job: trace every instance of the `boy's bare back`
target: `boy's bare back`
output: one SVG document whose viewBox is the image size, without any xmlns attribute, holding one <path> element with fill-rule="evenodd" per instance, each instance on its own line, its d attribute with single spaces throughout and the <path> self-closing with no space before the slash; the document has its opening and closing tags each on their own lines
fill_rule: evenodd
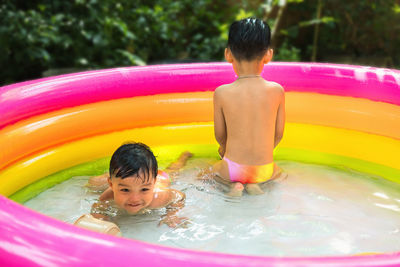
<svg viewBox="0 0 400 267">
<path fill-rule="evenodd" d="M 273 162 L 273 157 L 272 153 L 275 146 L 279 141 L 283 134 L 285 116 L 284 111 L 284 90 L 279 84 L 266 81 L 260 77 L 255 76 L 236 80 L 234 83 L 222 86 L 216 89 L 214 96 L 215 119 L 214 117 L 216 135 L 226 130 L 226 143 L 224 156 L 238 163 L 249 165 L 260 165 Z"/>
<path fill-rule="evenodd" d="M 229 195 L 234 196 L 240 196 L 244 188 L 251 194 L 260 194 L 264 192 L 257 185 L 279 176 L 279 168 L 273 161 L 273 150 L 280 141 L 283 135 L 285 120 L 285 105 L 284 90 L 279 84 L 264 80 L 261 76 L 265 64 L 271 61 L 274 52 L 270 47 L 270 27 L 261 20 L 253 18 L 247 18 L 231 24 L 229 31 L 228 46 L 225 50 L 225 58 L 232 66 L 238 78 L 235 82 L 218 87 L 214 93 L 214 125 L 215 137 L 220 146 L 219 153 L 222 160 L 213 165 L 213 170 L 216 174 L 216 180 L 229 186 Z"/>
</svg>

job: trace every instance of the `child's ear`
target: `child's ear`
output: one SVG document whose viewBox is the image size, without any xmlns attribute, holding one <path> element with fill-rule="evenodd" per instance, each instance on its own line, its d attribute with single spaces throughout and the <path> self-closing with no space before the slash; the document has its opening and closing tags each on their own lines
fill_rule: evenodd
<svg viewBox="0 0 400 267">
<path fill-rule="evenodd" d="M 263 60 L 265 65 L 266 64 L 268 63 L 272 60 L 273 56 L 273 49 L 269 48 L 265 54 Z"/>
<path fill-rule="evenodd" d="M 233 63 L 233 56 L 229 48 L 225 48 L 225 53 L 224 53 L 225 55 L 225 59 L 228 61 L 226 62 Z"/>
<path fill-rule="evenodd" d="M 110 187 L 112 187 L 112 181 L 110 176 L 109 178 L 108 176 L 107 181 Z"/>
</svg>

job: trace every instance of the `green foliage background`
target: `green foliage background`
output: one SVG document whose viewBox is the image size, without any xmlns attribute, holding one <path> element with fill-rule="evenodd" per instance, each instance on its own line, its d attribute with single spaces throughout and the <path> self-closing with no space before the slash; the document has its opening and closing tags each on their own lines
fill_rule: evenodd
<svg viewBox="0 0 400 267">
<path fill-rule="evenodd" d="M 55 69 L 63 72 L 124 66 L 184 62 L 222 61 L 228 27 L 233 20 L 251 16 L 255 16 L 265 19 L 272 27 L 276 26 L 277 31 L 273 39 L 276 61 L 312 61 L 312 53 L 316 52 L 316 61 L 370 65 L 384 67 L 399 68 L 400 64 L 400 19 L 400 4 L 398 0 L 363 0 L 357 1 L 335 0 L 289 0 L 285 1 L 273 0 L 245 0 L 239 1 L 213 0 L 30 0 L 2 0 L 0 4 L 0 85 L 41 77 L 45 73 Z M 316 31 L 315 25 L 319 25 L 318 41 L 313 45 L 313 37 Z M 322 7 L 322 17 L 316 18 L 318 6 Z M 279 18 L 279 10 L 284 11 Z"/>
</svg>

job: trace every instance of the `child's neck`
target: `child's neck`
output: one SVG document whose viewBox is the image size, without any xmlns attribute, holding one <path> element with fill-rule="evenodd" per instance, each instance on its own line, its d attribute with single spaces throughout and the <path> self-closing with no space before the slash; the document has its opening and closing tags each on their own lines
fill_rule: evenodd
<svg viewBox="0 0 400 267">
<path fill-rule="evenodd" d="M 262 71 L 264 66 L 263 62 L 258 60 L 247 61 L 241 60 L 243 61 L 234 61 L 233 64 L 234 70 L 238 77 L 247 76 L 255 76 L 260 75 Z"/>
</svg>

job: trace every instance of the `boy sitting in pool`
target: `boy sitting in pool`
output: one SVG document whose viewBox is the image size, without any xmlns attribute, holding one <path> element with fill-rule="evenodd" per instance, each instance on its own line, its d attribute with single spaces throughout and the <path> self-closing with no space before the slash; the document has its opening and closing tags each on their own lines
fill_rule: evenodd
<svg viewBox="0 0 400 267">
<path fill-rule="evenodd" d="M 262 194 L 263 192 L 259 185 L 269 180 L 277 178 L 280 174 L 280 169 L 273 161 L 273 151 L 280 141 L 283 135 L 285 120 L 285 100 L 284 89 L 277 83 L 265 80 L 260 76 L 264 66 L 272 59 L 273 51 L 270 47 L 270 27 L 260 19 L 248 18 L 232 23 L 229 30 L 228 45 L 225 51 L 225 59 L 232 64 L 233 68 L 238 77 L 233 83 L 220 86 L 215 90 L 213 99 L 214 105 L 214 127 L 215 137 L 220 146 L 218 151 L 222 159 L 214 165 L 213 170 L 216 174 L 216 181 L 229 186 L 229 196 L 241 196 L 244 189 L 250 194 Z"/>
<path fill-rule="evenodd" d="M 169 176 L 166 172 L 159 171 L 157 161 L 149 147 L 141 143 L 129 143 L 121 146 L 116 150 L 112 156 L 110 163 L 109 174 L 89 178 L 89 187 L 98 187 L 107 182 L 109 186 L 99 197 L 99 203 L 95 203 L 92 207 L 92 212 L 93 217 L 103 219 L 107 217 L 103 212 L 108 209 L 107 201 L 112 200 L 119 209 L 129 214 L 140 214 L 152 209 L 167 208 L 167 213 L 160 222 L 160 225 L 164 223 L 171 227 L 176 227 L 187 219 L 185 218 L 180 218 L 175 214 L 184 206 L 185 194 L 177 190 L 169 188 L 171 182 Z M 193 154 L 185 152 L 180 155 L 177 161 L 171 164 L 165 171 L 172 173 L 177 171 L 184 166 L 186 162 Z"/>
</svg>

